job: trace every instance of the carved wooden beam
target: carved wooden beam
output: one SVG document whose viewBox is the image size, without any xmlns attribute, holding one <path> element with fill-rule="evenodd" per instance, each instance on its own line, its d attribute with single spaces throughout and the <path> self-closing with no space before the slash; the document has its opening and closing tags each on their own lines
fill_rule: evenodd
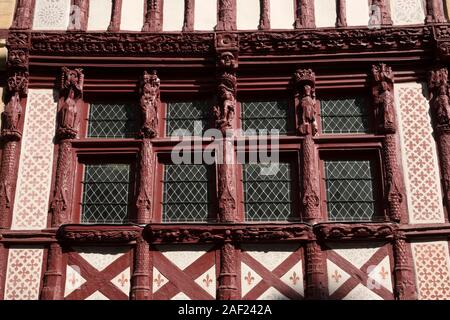
<svg viewBox="0 0 450 320">
<path fill-rule="evenodd" d="M 145 0 L 146 8 L 145 7 L 146 12 L 144 25 L 141 31 L 148 32 L 158 32 L 162 31 L 163 8 L 163 0 Z"/>
<path fill-rule="evenodd" d="M 259 30 L 269 30 L 270 28 L 270 0 L 260 0 L 260 21 L 258 27 Z"/>
<path fill-rule="evenodd" d="M 57 127 L 55 140 L 58 144 L 58 153 L 55 184 L 52 197 L 50 204 L 50 211 L 52 214 L 52 227 L 57 227 L 71 222 L 71 212 L 73 195 L 75 166 L 76 166 L 71 140 L 77 138 L 81 115 L 80 111 L 83 106 L 83 93 L 84 75 L 82 69 L 70 69 L 63 67 L 62 69 L 60 90 L 58 106 Z"/>
<path fill-rule="evenodd" d="M 27 30 L 31 29 L 33 21 L 33 13 L 35 5 L 35 0 L 18 0 L 16 4 L 16 8 L 14 16 L 14 19 L 12 24 L 11 29 L 23 30 Z"/>
<path fill-rule="evenodd" d="M 47 268 L 44 274 L 44 283 L 41 295 L 41 300 L 60 300 L 64 299 L 62 282 L 63 268 L 63 257 L 62 250 L 61 246 L 57 243 L 52 243 L 48 249 L 47 262 Z"/>
<path fill-rule="evenodd" d="M 336 6 L 337 12 L 336 27 L 345 27 L 347 26 L 346 13 L 346 0 L 338 0 L 337 3 L 337 8 Z"/>
<path fill-rule="evenodd" d="M 152 208 L 153 192 L 152 183 L 154 175 L 154 154 L 152 145 L 149 138 L 144 138 L 143 141 L 140 154 L 140 164 L 139 162 L 140 170 L 139 176 L 140 178 L 138 187 L 139 191 L 137 199 L 137 222 L 140 224 L 144 224 L 152 222 Z"/>
<path fill-rule="evenodd" d="M 402 232 L 396 232 L 395 239 L 393 244 L 394 258 L 395 289 L 395 295 L 396 299 L 401 300 L 417 300 L 417 291 L 415 283 L 414 268 L 413 258 L 410 243 L 406 241 L 405 236 Z"/>
<path fill-rule="evenodd" d="M 71 10 L 69 23 L 68 30 L 75 31 L 85 31 L 87 30 L 89 10 L 89 0 L 72 0 L 71 5 L 72 5 Z"/>
<path fill-rule="evenodd" d="M 236 0 L 218 0 L 218 22 L 215 28 L 216 31 L 230 31 L 237 30 L 236 19 Z"/>
<path fill-rule="evenodd" d="M 122 5 L 122 0 L 113 0 L 112 4 L 111 17 L 110 23 L 108 27 L 108 31 L 111 32 L 116 32 L 120 30 L 121 19 Z"/>
<path fill-rule="evenodd" d="M 314 0 L 296 0 L 296 15 L 295 24 L 294 22 L 295 29 L 308 28 L 315 28 L 315 17 Z"/>
<path fill-rule="evenodd" d="M 441 166 L 444 201 L 448 211 L 450 208 L 450 102 L 448 78 L 448 69 L 444 67 L 437 67 L 429 72 L 428 79 L 428 87 L 430 94 L 430 106 L 433 125 L 436 135 L 439 157 Z"/>
<path fill-rule="evenodd" d="M 195 0 L 185 0 L 184 15 L 184 21 L 182 30 L 183 32 L 187 32 L 194 31 L 195 8 Z"/>
<path fill-rule="evenodd" d="M 426 23 L 445 23 L 448 21 L 447 20 L 444 13 L 443 1 L 441 0 L 427 0 L 426 3 L 426 9 L 427 13 L 426 18 Z"/>
<path fill-rule="evenodd" d="M 119 243 L 126 243 L 134 241 L 141 235 L 141 228 L 135 226 L 111 225 L 107 226 L 103 225 L 63 225 L 58 231 L 57 236 L 60 241 L 75 243 L 96 243 L 100 242 Z"/>
<path fill-rule="evenodd" d="M 304 221 L 308 223 L 317 223 L 320 219 L 319 194 L 320 190 L 318 177 L 319 173 L 317 157 L 317 150 L 314 142 L 313 137 L 317 132 L 317 124 L 316 119 L 317 109 L 317 105 L 315 93 L 315 73 L 309 69 L 298 69 L 294 75 L 293 80 L 296 96 L 296 108 L 298 133 L 304 137 L 302 144 L 303 159 L 302 178 L 303 211 Z"/>
<path fill-rule="evenodd" d="M 326 264 L 326 259 L 325 254 L 320 245 L 320 244 L 315 241 L 309 241 L 306 246 L 305 259 L 306 271 L 305 269 L 306 277 L 305 298 L 311 300 L 325 300 L 328 294 L 328 289 L 326 285 L 327 281 Z"/>
<path fill-rule="evenodd" d="M 362 241 L 385 240 L 393 239 L 394 233 L 396 229 L 394 225 L 385 223 L 367 223 L 347 224 L 325 223 L 314 225 L 314 232 L 320 241 L 348 241 Z"/>
<path fill-rule="evenodd" d="M 372 94 L 374 110 L 378 133 L 385 135 L 383 143 L 383 151 L 385 179 L 385 201 L 387 205 L 388 216 L 391 221 L 407 223 L 408 219 L 405 203 L 406 195 L 405 187 L 399 164 L 400 163 L 398 150 L 397 123 L 395 110 L 394 91 L 394 75 L 390 67 L 382 64 L 372 66 Z"/>
<path fill-rule="evenodd" d="M 0 229 L 5 228 L 9 228 L 11 223 L 14 197 L 16 186 L 19 148 L 22 135 L 23 125 L 23 108 L 22 101 L 26 99 L 28 91 L 29 72 L 28 74 L 29 55 L 28 50 L 23 48 L 10 48 L 8 53 L 7 68 L 8 78 L 5 99 L 5 109 L 2 115 L 2 123 L 1 138 L 3 142 L 3 148 L 0 175 Z"/>
<path fill-rule="evenodd" d="M 236 300 L 240 297 L 238 296 L 237 279 L 237 251 L 234 245 L 229 242 L 225 242 L 221 249 L 220 269 L 219 278 L 219 286 L 217 292 L 217 296 L 219 300 Z"/>
<path fill-rule="evenodd" d="M 148 244 L 143 238 L 138 238 L 136 244 L 134 257 L 134 270 L 131 279 L 131 295 L 130 293 L 131 300 L 148 300 L 152 299 L 152 293 L 150 283 L 150 279 L 152 279 L 151 257 Z"/>
</svg>

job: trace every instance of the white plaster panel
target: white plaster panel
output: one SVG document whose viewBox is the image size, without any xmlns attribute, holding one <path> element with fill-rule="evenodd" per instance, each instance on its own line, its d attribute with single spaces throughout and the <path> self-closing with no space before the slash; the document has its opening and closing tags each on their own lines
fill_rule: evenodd
<svg viewBox="0 0 450 320">
<path fill-rule="evenodd" d="M 91 0 L 89 4 L 89 16 L 87 30 L 92 31 L 106 31 L 110 23 L 111 18 L 112 4 L 112 0 Z"/>
<path fill-rule="evenodd" d="M 33 30 L 67 30 L 69 22 L 71 0 L 36 0 L 35 11 L 34 10 Z"/>
<path fill-rule="evenodd" d="M 179 293 L 170 299 L 173 300 L 191 300 L 187 295 L 182 292 Z"/>
<path fill-rule="evenodd" d="M 331 295 L 345 283 L 350 277 L 350 275 L 335 264 L 331 261 L 327 259 L 327 267 L 328 283 L 328 287 L 329 295 Z"/>
<path fill-rule="evenodd" d="M 261 296 L 256 299 L 258 300 L 290 300 L 289 298 L 284 295 L 276 289 L 273 287 L 271 287 L 265 291 Z"/>
<path fill-rule="evenodd" d="M 315 8 L 315 21 L 316 27 L 335 27 L 336 23 L 337 14 L 336 13 L 336 0 L 314 0 Z M 363 0 L 358 0 L 361 1 Z"/>
<path fill-rule="evenodd" d="M 369 16 L 369 6 L 368 1 L 364 0 L 346 0 L 346 17 L 348 26 L 368 26 Z"/>
<path fill-rule="evenodd" d="M 176 246 L 159 246 L 157 247 L 166 258 L 168 259 L 180 269 L 183 270 L 185 269 L 193 263 L 200 257 L 208 252 L 208 250 L 212 248 L 212 246 L 198 245 L 189 246 L 189 250 L 180 250 L 180 247 Z"/>
<path fill-rule="evenodd" d="M 271 29 L 293 29 L 294 27 L 295 16 L 294 9 L 294 2 L 291 0 L 270 0 L 270 17 Z"/>
<path fill-rule="evenodd" d="M 424 23 L 425 16 L 425 12 L 423 0 L 390 0 L 391 14 L 392 19 L 394 25 L 401 25 L 420 24 Z"/>
<path fill-rule="evenodd" d="M 99 291 L 97 291 L 95 292 L 91 295 L 84 300 L 111 300 L 109 299 Z"/>
<path fill-rule="evenodd" d="M 237 0 L 237 30 L 256 30 L 259 24 L 260 14 L 260 0 Z"/>
<path fill-rule="evenodd" d="M 116 260 L 125 254 L 129 249 L 125 247 L 75 247 L 74 250 L 78 252 L 80 256 L 84 259 L 95 268 L 100 271 L 102 271 Z"/>
<path fill-rule="evenodd" d="M 215 299 L 216 295 L 216 266 L 214 265 L 208 270 L 203 274 L 194 281 L 207 292 Z"/>
<path fill-rule="evenodd" d="M 86 281 L 80 274 L 80 268 L 77 266 L 67 266 L 66 271 L 66 277 L 65 286 L 64 297 L 66 297 L 74 291 L 81 287 Z"/>
<path fill-rule="evenodd" d="M 152 284 L 153 292 L 154 293 L 160 289 L 162 287 L 169 282 L 168 280 L 157 268 L 153 267 L 153 280 Z"/>
<path fill-rule="evenodd" d="M 47 222 L 49 199 L 52 177 L 54 150 L 54 145 L 53 140 L 55 132 L 57 104 L 54 100 L 53 91 L 48 89 L 29 89 L 28 99 L 25 116 L 21 150 L 18 173 L 17 187 L 13 211 L 12 230 L 36 230 L 43 229 L 47 226 Z"/>
<path fill-rule="evenodd" d="M 358 244 L 354 243 L 355 244 L 340 243 L 342 244 L 327 244 L 334 252 L 338 254 L 359 269 L 379 250 L 380 246 L 375 244 L 365 243 Z"/>
<path fill-rule="evenodd" d="M 130 267 L 128 267 L 114 278 L 110 281 L 125 294 L 129 296 L 130 291 L 131 271 Z"/>
<path fill-rule="evenodd" d="M 246 264 L 242 262 L 241 263 L 241 292 L 242 296 L 244 296 L 254 288 L 262 279 L 260 275 L 253 270 Z"/>
<path fill-rule="evenodd" d="M 433 135 L 433 131 L 429 114 L 429 103 L 424 95 L 427 95 L 426 90 L 426 85 L 419 83 L 407 83 L 395 84 L 395 89 L 396 105 L 399 123 L 399 130 L 402 160 L 405 173 L 406 194 L 408 205 L 410 223 L 414 224 L 421 223 L 444 223 L 444 216 L 442 202 L 442 196 L 436 145 Z"/>
<path fill-rule="evenodd" d="M 304 295 L 304 281 L 303 270 L 302 261 L 300 261 L 297 263 L 284 275 L 281 278 L 282 281 L 293 289 L 298 293 L 302 295 Z"/>
<path fill-rule="evenodd" d="M 381 297 L 363 285 L 362 284 L 358 284 L 355 288 L 348 293 L 342 300 L 383 300 Z"/>
<path fill-rule="evenodd" d="M 194 21 L 194 30 L 204 31 L 208 31 L 213 30 L 217 23 L 217 0 L 195 0 Z"/>
<path fill-rule="evenodd" d="M 121 21 L 120 30 L 127 31 L 141 31 L 144 23 L 144 0 L 123 0 L 122 6 L 121 17 Z"/>
<path fill-rule="evenodd" d="M 181 31 L 183 26 L 184 20 L 184 1 L 180 0 L 164 0 L 163 11 L 163 31 Z"/>
<path fill-rule="evenodd" d="M 260 263 L 269 270 L 272 271 L 294 252 L 298 249 L 298 245 L 292 244 L 276 245 L 270 246 L 255 244 L 246 244 L 242 246 L 242 250 L 249 254 L 249 255 Z"/>
<path fill-rule="evenodd" d="M 8 260 L 5 283 L 4 300 L 38 300 L 42 275 L 43 255 L 44 251 L 43 247 L 21 247 L 17 246 L 9 249 Z"/>
<path fill-rule="evenodd" d="M 392 281 L 391 269 L 389 257 L 387 255 L 377 266 L 373 266 L 372 270 L 370 271 L 369 269 L 369 273 L 368 275 L 370 279 L 369 278 L 369 282 L 372 278 L 374 281 L 371 285 L 377 286 L 381 285 L 387 289 L 392 293 L 393 292 Z"/>
</svg>

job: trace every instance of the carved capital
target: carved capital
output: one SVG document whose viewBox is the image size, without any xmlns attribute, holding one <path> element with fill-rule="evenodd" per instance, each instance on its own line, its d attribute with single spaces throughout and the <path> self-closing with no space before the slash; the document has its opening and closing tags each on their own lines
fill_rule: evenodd
<svg viewBox="0 0 450 320">
<path fill-rule="evenodd" d="M 293 82 L 297 100 L 296 107 L 298 126 L 298 132 L 302 135 L 315 135 L 317 132 L 317 124 L 316 120 L 317 108 L 315 88 L 315 73 L 310 69 L 298 69 L 293 76 Z"/>
</svg>

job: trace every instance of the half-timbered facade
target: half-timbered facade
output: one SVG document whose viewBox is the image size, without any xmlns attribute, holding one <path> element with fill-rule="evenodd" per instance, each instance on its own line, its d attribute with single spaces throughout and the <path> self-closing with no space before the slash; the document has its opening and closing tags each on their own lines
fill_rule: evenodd
<svg viewBox="0 0 450 320">
<path fill-rule="evenodd" d="M 450 299 L 449 217 L 450 195 L 450 112 L 448 66 L 450 59 L 449 0 L 19 0 L 2 2 L 0 53 L 6 57 L 0 81 L 3 87 L 2 140 L 0 172 L 0 300 L 115 299 L 121 300 L 354 299 Z"/>
</svg>

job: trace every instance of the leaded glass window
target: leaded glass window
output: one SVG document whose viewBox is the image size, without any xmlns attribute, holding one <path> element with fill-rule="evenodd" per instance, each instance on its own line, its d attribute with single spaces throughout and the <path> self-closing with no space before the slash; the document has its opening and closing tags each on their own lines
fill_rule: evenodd
<svg viewBox="0 0 450 320">
<path fill-rule="evenodd" d="M 82 216 L 81 223 L 106 223 L 121 224 L 128 221 L 129 205 L 129 197 L 131 181 L 130 178 L 130 165 L 126 164 L 97 164 L 93 165 L 86 165 L 85 169 L 83 185 Z"/>
<path fill-rule="evenodd" d="M 345 161 L 335 160 L 325 161 L 325 174 L 327 201 L 328 219 L 331 221 L 358 221 L 373 220 L 376 212 L 375 201 L 376 197 L 375 188 L 374 162 L 369 160 L 360 161 L 360 160 Z"/>
<path fill-rule="evenodd" d="M 357 133 L 366 133 L 370 131 L 369 122 L 369 117 L 367 105 L 367 100 L 363 97 L 354 97 L 356 98 L 340 99 L 335 99 L 321 100 L 321 113 L 322 133 L 334 134 Z"/>
<path fill-rule="evenodd" d="M 291 216 L 292 197 L 291 192 L 291 167 L 290 163 L 279 163 L 270 165 L 251 163 L 243 165 L 243 178 L 244 194 L 245 216 L 245 221 L 287 221 Z"/>
<path fill-rule="evenodd" d="M 91 104 L 90 107 L 89 118 L 88 137 L 103 138 L 127 138 L 135 136 L 139 129 L 139 116 L 138 118 L 139 107 L 133 104 L 117 103 L 104 103 L 100 104 Z"/>
<path fill-rule="evenodd" d="M 208 220 L 209 206 L 209 191 L 208 184 L 209 168 L 205 165 L 164 165 L 164 172 L 163 211 L 163 216 L 162 220 L 165 222 L 204 222 Z"/>
<path fill-rule="evenodd" d="M 266 130 L 269 135 L 271 130 L 278 130 L 280 134 L 286 134 L 289 129 L 288 126 L 288 119 L 289 105 L 287 101 L 255 101 L 251 102 L 241 102 L 242 114 L 242 127 L 244 131 L 254 130 L 257 134 L 261 130 Z M 248 133 L 243 132 L 248 135 Z"/>
<path fill-rule="evenodd" d="M 167 104 L 166 134 L 168 136 L 201 136 L 203 132 L 207 129 L 207 125 L 211 107 L 209 103 L 205 101 L 193 101 L 189 102 L 171 102 Z M 181 132 L 182 129 L 185 132 Z"/>
</svg>

